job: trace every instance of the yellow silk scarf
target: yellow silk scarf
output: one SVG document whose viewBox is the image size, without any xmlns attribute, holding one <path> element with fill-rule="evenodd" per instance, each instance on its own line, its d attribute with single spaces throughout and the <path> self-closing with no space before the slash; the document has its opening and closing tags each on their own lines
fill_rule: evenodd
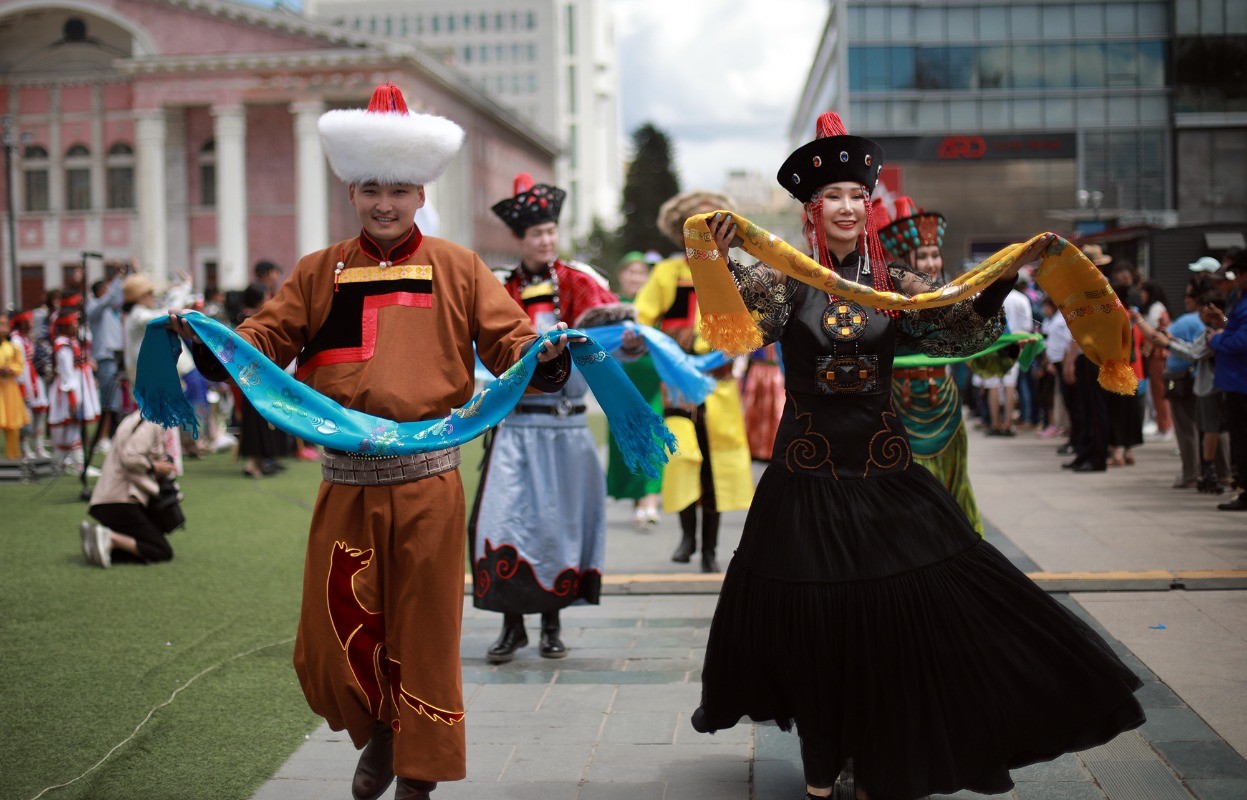
<svg viewBox="0 0 1247 800">
<path fill-rule="evenodd" d="M 1044 255 L 1034 276 L 1037 283 L 1056 303 L 1083 352 L 1101 368 L 1099 380 L 1105 389 L 1127 395 L 1134 394 L 1138 381 L 1128 362 L 1131 344 L 1129 316 L 1102 273 L 1072 244 L 1058 236 Z M 1007 247 L 939 289 L 911 296 L 893 292 L 881 292 L 844 278 L 738 214 L 732 213 L 742 240 L 741 248 L 767 265 L 792 278 L 823 291 L 878 309 L 923 309 L 949 305 L 976 295 L 1003 274 L 1037 237 Z M 689 217 L 684 226 L 686 256 L 693 275 L 701 317 L 701 334 L 713 347 L 734 355 L 751 352 L 763 344 L 753 317 L 744 304 L 710 232 L 708 221 L 717 211 Z"/>
</svg>

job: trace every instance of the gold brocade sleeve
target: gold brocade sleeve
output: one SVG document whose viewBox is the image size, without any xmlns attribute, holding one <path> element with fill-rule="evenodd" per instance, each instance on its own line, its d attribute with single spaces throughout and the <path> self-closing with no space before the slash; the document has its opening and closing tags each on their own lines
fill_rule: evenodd
<svg viewBox="0 0 1247 800">
<path fill-rule="evenodd" d="M 701 334 L 715 347 L 735 356 L 761 347 L 762 338 L 753 319 L 742 300 L 706 222 L 716 213 L 731 213 L 741 231 L 741 248 L 775 269 L 815 288 L 878 309 L 923 309 L 949 305 L 973 296 L 1000 277 L 1037 238 L 1008 246 L 974 268 L 934 291 L 908 296 L 895 292 L 880 292 L 844 278 L 733 211 L 719 210 L 690 217 L 685 224 L 686 256 L 693 275 L 702 315 Z M 1084 353 L 1101 367 L 1100 382 L 1106 389 L 1123 394 L 1133 394 L 1138 382 L 1129 364 L 1130 342 L 1130 318 L 1101 272 L 1072 244 L 1057 236 L 1039 263 L 1035 281 L 1056 302 Z"/>
</svg>

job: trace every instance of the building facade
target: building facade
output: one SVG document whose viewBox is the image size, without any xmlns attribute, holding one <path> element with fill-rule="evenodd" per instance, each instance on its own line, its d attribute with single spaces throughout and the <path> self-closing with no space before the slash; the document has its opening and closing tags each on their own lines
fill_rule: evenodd
<svg viewBox="0 0 1247 800">
<path fill-rule="evenodd" d="M 402 42 L 388 43 L 292 15 L 219 0 L 0 0 L 0 107 L 8 124 L 12 209 L 6 203 L 4 234 L 3 302 L 30 306 L 41 301 L 45 289 L 60 287 L 84 265 L 86 285 L 103 273 L 103 262 L 137 261 L 141 268 L 164 282 L 184 271 L 201 287 L 242 288 L 256 260 L 270 259 L 289 271 L 300 255 L 354 234 L 359 226 L 344 186 L 329 172 L 316 129 L 317 118 L 328 108 L 364 106 L 378 82 L 391 79 L 403 89 L 413 110 L 453 118 L 468 131 L 464 149 L 429 193 L 437 233 L 501 260 L 512 246 L 489 212 L 489 199 L 508 190 L 516 168 L 551 177 L 558 144 L 437 60 Z"/>
<path fill-rule="evenodd" d="M 880 140 L 893 173 L 884 192 L 911 195 L 921 204 L 950 218 L 946 249 L 956 259 L 977 260 L 1003 244 L 1048 228 L 1085 236 L 1109 236 L 1114 230 L 1222 221 L 1247 223 L 1247 119 L 1244 109 L 1247 51 L 1247 4 L 1234 0 L 1086 0 L 968 1 L 833 0 L 825 40 L 791 130 L 794 142 L 809 136 L 818 113 L 831 107 L 844 113 L 852 131 Z M 1146 263 L 1148 253 L 1124 254 Z"/>
<path fill-rule="evenodd" d="M 361 35 L 416 41 L 468 76 L 478 88 L 545 130 L 564 146 L 556 168 L 556 181 L 570 193 L 561 219 L 564 232 L 580 240 L 591 230 L 595 217 L 609 228 L 618 224 L 622 169 L 619 140 L 619 84 L 612 18 L 604 0 L 371 0 L 308 0 L 304 6 L 308 16 L 345 27 Z"/>
</svg>

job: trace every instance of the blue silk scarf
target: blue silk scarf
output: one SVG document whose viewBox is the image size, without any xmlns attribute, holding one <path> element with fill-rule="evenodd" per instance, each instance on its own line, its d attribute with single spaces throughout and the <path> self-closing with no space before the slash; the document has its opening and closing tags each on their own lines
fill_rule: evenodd
<svg viewBox="0 0 1247 800">
<path fill-rule="evenodd" d="M 338 451 L 369 457 L 391 456 L 427 452 L 460 445 L 496 426 L 522 398 L 536 367 L 541 344 L 566 332 L 573 363 L 581 370 L 607 416 L 609 426 L 630 470 L 655 478 L 676 448 L 676 441 L 618 365 L 596 341 L 575 330 L 549 332 L 539 337 L 520 360 L 471 398 L 467 404 L 438 420 L 398 422 L 349 409 L 299 382 L 226 326 L 197 312 L 183 317 L 215 356 L 259 413 L 276 427 L 302 439 Z M 198 435 L 197 417 L 182 391 L 176 365 L 183 346 L 175 333 L 167 327 L 167 315 L 149 322 L 140 349 L 134 395 L 144 417 L 166 427 L 180 426 Z"/>
</svg>

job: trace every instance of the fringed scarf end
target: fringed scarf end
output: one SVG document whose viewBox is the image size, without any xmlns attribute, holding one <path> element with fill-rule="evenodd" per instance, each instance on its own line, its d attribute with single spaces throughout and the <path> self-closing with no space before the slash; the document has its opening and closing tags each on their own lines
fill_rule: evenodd
<svg viewBox="0 0 1247 800">
<path fill-rule="evenodd" d="M 643 474 L 654 480 L 662 475 L 662 467 L 668 462 L 668 453 L 675 453 L 677 448 L 676 438 L 667 428 L 659 415 L 647 408 L 643 410 L 630 410 L 620 418 L 612 417 L 609 421 L 609 429 L 617 444 L 630 471 Z"/>
<path fill-rule="evenodd" d="M 199 438 L 199 427 L 198 418 L 191 405 L 181 393 L 175 396 L 163 392 L 146 390 L 142 388 L 136 388 L 134 398 L 141 411 L 143 418 L 167 428 L 178 427 L 190 431 L 195 438 Z"/>
<path fill-rule="evenodd" d="M 1132 396 L 1136 393 L 1138 385 L 1138 379 L 1130 365 L 1126 362 L 1121 360 L 1109 360 L 1101 366 L 1099 377 L 1099 384 L 1107 390 L 1121 395 Z"/>
<path fill-rule="evenodd" d="M 703 313 L 699 329 L 702 336 L 714 349 L 721 350 L 732 356 L 748 354 L 762 347 L 762 337 L 751 315 L 746 311 L 739 312 L 711 313 Z"/>
</svg>

